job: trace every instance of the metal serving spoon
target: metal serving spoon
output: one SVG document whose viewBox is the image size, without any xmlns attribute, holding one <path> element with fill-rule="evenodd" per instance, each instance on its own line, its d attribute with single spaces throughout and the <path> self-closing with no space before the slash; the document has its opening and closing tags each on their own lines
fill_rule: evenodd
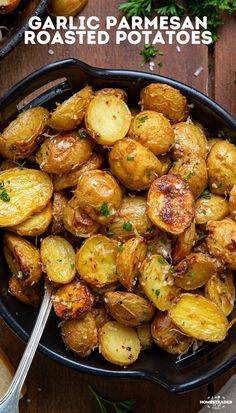
<svg viewBox="0 0 236 413">
<path fill-rule="evenodd" d="M 27 345 L 12 382 L 7 392 L 4 396 L 0 401 L 0 413 L 19 413 L 19 398 L 21 390 L 28 372 L 40 340 L 50 312 L 52 304 L 51 302 L 51 298 L 53 287 L 48 283 L 46 283 L 44 295 L 38 315 L 34 327 Z"/>
</svg>

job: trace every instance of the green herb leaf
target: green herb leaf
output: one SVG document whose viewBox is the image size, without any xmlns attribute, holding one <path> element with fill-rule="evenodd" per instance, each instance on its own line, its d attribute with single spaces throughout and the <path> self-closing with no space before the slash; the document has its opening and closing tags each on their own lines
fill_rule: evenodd
<svg viewBox="0 0 236 413">
<path fill-rule="evenodd" d="M 155 58 L 158 53 L 158 49 L 154 46 L 151 44 L 145 44 L 143 49 L 141 50 L 140 54 L 143 58 L 142 63 L 141 61 L 141 66 L 144 66 L 145 64 L 150 63 L 153 58 Z M 144 121 L 143 122 L 146 120 L 144 118 L 146 118 L 148 117 L 143 117 Z M 139 121 L 141 121 L 142 118 L 140 118 Z"/>
<path fill-rule="evenodd" d="M 159 297 L 160 295 L 160 289 L 156 289 L 155 292 L 156 296 Z"/>
<path fill-rule="evenodd" d="M 129 161 L 133 161 L 135 158 L 132 156 L 127 156 L 127 160 Z"/>
<path fill-rule="evenodd" d="M 119 244 L 118 247 L 118 251 L 121 252 L 125 249 L 124 248 L 123 244 Z"/>
<path fill-rule="evenodd" d="M 167 3 L 162 7 L 160 7 L 156 10 L 158 14 L 166 16 L 176 16 L 181 17 L 183 16 L 185 12 L 185 8 L 181 5 L 175 2 L 177 1 L 174 0 L 169 0 L 164 2 Z"/>
<path fill-rule="evenodd" d="M 164 264 L 168 264 L 168 263 L 165 258 L 162 258 L 162 257 L 158 259 L 159 263 Z"/>
<path fill-rule="evenodd" d="M 102 215 L 108 217 L 106 216 L 110 216 L 110 214 L 107 203 L 105 202 L 104 202 L 101 207 L 100 210 L 100 212 Z"/>
<path fill-rule="evenodd" d="M 75 264 L 73 262 L 70 266 L 71 270 L 74 270 L 75 266 Z"/>
<path fill-rule="evenodd" d="M 115 231 L 113 230 L 108 230 L 107 233 L 108 237 L 109 236 L 115 235 Z"/>
<path fill-rule="evenodd" d="M 148 116 L 142 116 L 144 117 L 138 118 L 138 120 L 139 122 L 144 123 L 148 118 Z"/>
<path fill-rule="evenodd" d="M 88 385 L 89 389 L 97 401 L 100 408 L 100 412 L 103 413 L 108 413 L 108 411 L 106 405 L 112 406 L 115 412 L 116 413 L 132 413 L 136 403 L 136 400 L 132 399 L 118 402 L 114 402 L 110 400 L 106 399 L 102 397 L 98 394 L 96 392 L 92 386 Z"/>
<path fill-rule="evenodd" d="M 132 17 L 133 16 L 142 16 L 142 17 L 151 15 L 153 4 L 153 0 L 130 0 L 126 2 L 119 5 L 118 9 L 123 12 L 126 16 L 128 18 Z"/>
<path fill-rule="evenodd" d="M 208 199 L 211 199 L 211 195 L 209 190 L 207 189 L 205 189 L 203 193 L 201 195 L 202 198 L 210 200 Z"/>
<path fill-rule="evenodd" d="M 131 223 L 129 221 L 125 221 L 123 226 L 123 230 L 124 229 L 128 231 L 131 231 L 133 227 Z"/>
<path fill-rule="evenodd" d="M 192 278 L 195 274 L 195 272 L 193 271 L 191 271 L 186 275 L 190 278 Z"/>
<path fill-rule="evenodd" d="M 79 134 L 81 139 L 84 139 L 88 137 L 88 135 L 87 131 L 83 128 L 82 128 L 80 129 L 79 130 Z"/>
<path fill-rule="evenodd" d="M 184 177 L 184 181 L 187 182 L 191 177 L 195 176 L 195 172 L 193 171 L 194 172 L 190 172 Z"/>
</svg>

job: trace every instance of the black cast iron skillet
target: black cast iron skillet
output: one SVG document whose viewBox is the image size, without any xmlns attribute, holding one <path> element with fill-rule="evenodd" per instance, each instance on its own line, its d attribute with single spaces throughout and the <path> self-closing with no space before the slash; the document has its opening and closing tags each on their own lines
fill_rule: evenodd
<svg viewBox="0 0 236 413">
<path fill-rule="evenodd" d="M 60 102 L 87 84 L 91 85 L 95 89 L 106 87 L 116 87 L 125 89 L 129 96 L 130 103 L 137 104 L 140 90 L 149 83 L 154 82 L 166 83 L 180 90 L 194 106 L 192 113 L 195 119 L 200 122 L 210 131 L 215 133 L 223 129 L 236 143 L 236 120 L 221 107 L 207 97 L 192 88 L 165 77 L 140 72 L 119 70 L 106 70 L 93 68 L 77 60 L 69 59 L 53 63 L 38 70 L 23 80 L 7 92 L 0 100 L 0 124 L 2 128 L 18 114 L 17 106 L 32 93 L 48 83 L 64 77 L 68 79 L 46 90 L 22 108 L 44 104 L 48 108 L 55 107 L 55 102 Z M 136 363 L 126 369 L 110 364 L 96 351 L 87 358 L 77 358 L 65 349 L 58 326 L 58 320 L 55 315 L 51 314 L 39 347 L 42 353 L 67 366 L 87 373 L 133 379 L 145 379 L 161 385 L 172 392 L 181 392 L 189 390 L 214 380 L 218 376 L 226 371 L 236 363 L 236 326 L 231 329 L 225 341 L 219 344 L 206 344 L 193 353 L 191 352 L 179 358 L 169 354 L 156 347 L 143 352 Z M 35 320 L 37 311 L 27 307 L 7 293 L 7 281 L 9 277 L 9 272 L 3 260 L 0 256 L 0 314 L 8 324 L 23 340 L 27 341 Z M 236 316 L 236 309 L 232 315 Z"/>
<path fill-rule="evenodd" d="M 42 16 L 46 9 L 49 2 L 49 0 L 22 0 L 16 10 L 12 13 L 4 15 L 0 15 L 0 26 L 6 26 L 10 31 L 10 35 L 5 41 L 0 43 L 0 60 L 2 60 L 6 55 L 12 51 L 23 38 L 24 33 L 29 27 L 29 21 L 30 17 L 35 16 Z"/>
</svg>

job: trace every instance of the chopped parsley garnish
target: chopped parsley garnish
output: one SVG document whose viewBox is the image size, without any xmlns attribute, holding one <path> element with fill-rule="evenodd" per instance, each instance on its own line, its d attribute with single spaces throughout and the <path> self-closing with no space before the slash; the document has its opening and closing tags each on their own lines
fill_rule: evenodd
<svg viewBox="0 0 236 413">
<path fill-rule="evenodd" d="M 88 135 L 87 131 L 83 128 L 82 127 L 79 131 L 80 138 L 83 139 L 87 138 L 88 136 Z"/>
<path fill-rule="evenodd" d="M 195 172 L 189 172 L 184 178 L 184 180 L 185 182 L 189 180 L 191 177 L 195 176 Z"/>
<path fill-rule="evenodd" d="M 218 186 L 218 188 L 222 188 L 223 186 L 223 184 L 221 182 Z"/>
<path fill-rule="evenodd" d="M 10 197 L 5 186 L 4 182 L 1 179 L 0 184 L 0 191 L 1 189 L 0 195 L 0 199 L 4 202 L 8 202 L 10 201 Z"/>
<path fill-rule="evenodd" d="M 73 262 L 70 266 L 70 267 L 72 271 L 75 267 L 75 264 Z"/>
<path fill-rule="evenodd" d="M 210 200 L 208 199 L 211 199 L 211 195 L 209 190 L 207 189 L 205 189 L 203 193 L 201 195 L 202 198 Z"/>
<path fill-rule="evenodd" d="M 153 226 L 147 228 L 147 233 L 152 233 L 154 231 L 155 227 Z"/>
<path fill-rule="evenodd" d="M 108 406 L 112 407 L 112 411 L 116 413 L 131 413 L 134 411 L 135 403 L 136 405 L 136 401 L 135 399 L 131 399 L 118 402 L 112 401 L 104 398 L 97 394 L 93 387 L 89 385 L 89 389 L 95 398 L 99 406 L 100 410 L 101 413 L 107 413 L 108 411 Z M 127 346 L 127 350 L 131 350 L 131 348 Z"/>
<path fill-rule="evenodd" d="M 100 209 L 100 213 L 104 216 L 106 217 L 111 215 L 110 214 L 107 203 L 105 202 L 104 202 L 101 207 Z"/>
<path fill-rule="evenodd" d="M 173 160 L 173 161 L 172 165 L 175 166 L 176 166 L 176 165 L 178 162 L 178 160 Z"/>
<path fill-rule="evenodd" d="M 155 292 L 155 294 L 158 298 L 160 295 L 160 289 L 156 289 Z"/>
<path fill-rule="evenodd" d="M 193 271 L 190 272 L 186 275 L 190 278 L 192 278 L 195 274 L 195 272 Z"/>
<path fill-rule="evenodd" d="M 133 161 L 134 159 L 134 157 L 132 156 L 127 156 L 127 160 L 129 161 Z"/>
<path fill-rule="evenodd" d="M 199 232 L 198 235 L 198 239 L 201 240 L 206 238 L 208 236 L 203 232 Z"/>
<path fill-rule="evenodd" d="M 163 62 L 162 61 L 158 61 L 158 63 L 157 63 L 159 67 L 163 67 Z"/>
<path fill-rule="evenodd" d="M 109 236 L 115 235 L 115 231 L 113 230 L 108 230 L 107 233 L 108 237 Z"/>
<path fill-rule="evenodd" d="M 139 122 L 144 123 L 148 118 L 148 116 L 142 116 L 144 117 L 138 118 L 138 120 Z"/>
<path fill-rule="evenodd" d="M 161 258 L 158 259 L 159 263 L 163 264 L 167 264 L 167 263 L 166 259 L 161 257 Z"/>
<path fill-rule="evenodd" d="M 145 44 L 143 49 L 141 50 L 140 54 L 143 58 L 142 63 L 141 61 L 141 66 L 145 66 L 144 65 L 151 62 L 153 58 L 155 58 L 158 53 L 158 49 L 154 46 L 151 44 Z"/>
<path fill-rule="evenodd" d="M 125 221 L 123 226 L 123 230 L 124 229 L 128 231 L 131 231 L 133 227 L 131 223 L 129 221 Z"/>
<path fill-rule="evenodd" d="M 123 244 L 119 244 L 118 246 L 118 250 L 119 252 L 123 252 L 124 248 Z"/>
</svg>

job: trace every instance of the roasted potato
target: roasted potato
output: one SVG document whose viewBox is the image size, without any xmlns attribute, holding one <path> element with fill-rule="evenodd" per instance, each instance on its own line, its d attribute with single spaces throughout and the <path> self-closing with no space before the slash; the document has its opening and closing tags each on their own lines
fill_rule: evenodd
<svg viewBox="0 0 236 413">
<path fill-rule="evenodd" d="M 155 307 L 146 299 L 135 294 L 127 292 L 122 292 L 117 291 L 113 292 L 109 292 L 105 293 L 104 297 L 104 301 L 108 310 L 110 314 L 115 320 L 124 325 L 132 327 L 136 327 L 142 324 L 147 323 L 151 320 L 155 312 Z"/>
<path fill-rule="evenodd" d="M 117 272 L 120 282 L 128 291 L 132 290 L 136 282 L 140 266 L 145 258 L 147 251 L 147 245 L 144 240 L 144 239 L 140 237 L 135 237 L 137 238 L 132 238 L 127 241 L 123 244 L 119 244 L 119 250 L 117 258 Z"/>
<path fill-rule="evenodd" d="M 74 195 L 66 205 L 64 209 L 63 218 L 64 225 L 65 229 L 74 235 L 78 237 L 86 238 L 89 237 L 97 232 L 100 226 L 100 225 L 91 218 L 85 211 L 80 208 L 79 203 L 78 196 Z"/>
<path fill-rule="evenodd" d="M 35 246 L 28 241 L 21 237 L 12 233 L 6 233 L 4 236 L 4 245 L 3 249 L 6 260 L 9 267 L 13 275 L 17 276 L 20 279 L 24 280 L 24 284 L 29 287 L 34 285 L 40 280 L 42 273 L 40 265 L 40 259 L 39 252 Z"/>
<path fill-rule="evenodd" d="M 9 283 L 8 290 L 12 295 L 25 304 L 30 305 L 28 306 L 38 307 L 40 303 L 41 297 L 41 290 L 39 284 L 35 284 L 30 286 L 25 283 L 24 279 L 18 277 L 18 275 L 14 275 L 9 279 Z"/>
<path fill-rule="evenodd" d="M 54 137 L 46 139 L 40 148 L 36 155 L 36 160 L 40 167 L 40 169 L 48 173 L 61 174 L 65 174 L 77 169 L 83 164 L 88 161 L 91 156 L 94 145 L 93 141 L 89 137 L 83 138 L 80 133 L 80 131 L 70 131 L 61 133 Z"/>
<path fill-rule="evenodd" d="M 160 255 L 164 257 L 165 258 L 170 258 L 171 260 L 172 244 L 172 240 L 168 237 L 167 233 L 161 232 L 158 235 L 153 238 L 149 240 L 148 239 L 147 246 L 148 246 L 147 255 L 149 257 L 153 255 Z"/>
<path fill-rule="evenodd" d="M 118 244 L 117 242 L 99 234 L 93 236 L 86 240 L 79 250 L 76 255 L 76 267 L 80 277 L 84 280 L 89 284 L 95 285 L 97 287 L 102 287 L 109 284 L 113 283 L 118 280 L 118 277 L 116 269 L 116 259 L 118 251 Z"/>
<path fill-rule="evenodd" d="M 105 224 L 111 221 L 117 213 L 121 205 L 122 199 L 122 192 L 115 178 L 109 172 L 98 170 L 94 170 L 83 173 L 79 178 L 77 187 L 75 191 L 75 195 L 79 206 L 95 221 L 101 224 Z"/>
<path fill-rule="evenodd" d="M 192 156 L 193 153 L 197 157 L 201 157 L 206 160 L 207 152 L 207 140 L 205 135 L 203 131 L 197 126 L 193 124 L 186 122 L 182 122 L 173 126 L 174 132 L 174 136 L 175 144 L 172 150 L 172 154 L 175 159 L 178 159 L 184 156 L 185 157 Z"/>
<path fill-rule="evenodd" d="M 141 92 L 140 96 L 141 110 L 150 110 L 158 112 L 163 114 L 172 124 L 186 120 L 188 116 L 189 112 L 187 103 L 187 99 L 176 89 L 170 86 L 165 84 L 161 84 L 153 83 L 144 88 Z"/>
<path fill-rule="evenodd" d="M 204 292 L 206 297 L 207 298 L 215 303 L 223 312 L 228 317 L 233 310 L 235 298 L 235 288 L 234 283 L 233 276 L 231 271 L 219 271 L 218 274 L 214 274 L 208 281 L 205 286 Z"/>
<path fill-rule="evenodd" d="M 66 195 L 65 195 L 63 191 L 59 191 L 61 192 L 54 192 L 53 200 L 52 205 L 52 213 L 53 219 L 51 231 L 53 235 L 58 235 L 64 233 L 65 231 L 64 223 L 63 218 L 64 210 L 68 201 L 68 199 Z"/>
<path fill-rule="evenodd" d="M 138 235 L 141 236 L 152 236 L 153 233 L 155 233 L 155 229 L 146 212 L 147 206 L 146 198 L 139 196 L 134 197 L 124 197 L 122 201 L 120 209 L 118 215 L 114 219 L 106 228 L 105 233 L 110 236 L 117 239 L 124 239 L 131 238 Z"/>
<path fill-rule="evenodd" d="M 0 136 L 0 151 L 1 155 L 9 159 L 14 161 L 20 159 L 29 157 L 35 150 L 42 140 L 42 135 L 45 130 L 47 126 L 49 115 L 48 111 L 41 107 L 36 107 L 27 110 L 23 112 L 5 128 Z"/>
<path fill-rule="evenodd" d="M 210 221 L 207 226 L 209 233 L 206 239 L 207 246 L 209 250 L 210 254 L 218 258 L 228 265 L 230 269 L 236 270 L 236 222 L 228 218 L 226 218 L 220 221 Z"/>
<path fill-rule="evenodd" d="M 177 237 L 172 254 L 172 258 L 174 263 L 177 263 L 182 260 L 188 255 L 189 255 L 195 242 L 198 239 L 196 229 L 194 221 L 184 232 Z"/>
<path fill-rule="evenodd" d="M 230 192 L 229 201 L 229 208 L 231 217 L 235 222 L 236 220 L 236 183 L 231 190 Z"/>
<path fill-rule="evenodd" d="M 18 6 L 21 0 L 2 0 L 0 3 L 0 15 L 5 14 L 7 14 L 13 12 Z"/>
<path fill-rule="evenodd" d="M 195 338 L 199 340 L 214 342 L 219 342 L 225 339 L 229 325 L 227 318 L 219 307 L 214 303 L 202 296 L 195 294 L 186 293 L 178 296 L 169 309 L 169 315 L 174 324 L 184 333 L 191 337 Z"/>
<path fill-rule="evenodd" d="M 161 175 L 162 169 L 162 164 L 149 149 L 146 148 L 138 142 L 129 138 L 125 138 L 125 139 L 118 141 L 113 147 L 109 155 L 109 161 L 112 174 L 117 177 L 122 184 L 128 188 L 134 190 L 143 190 L 148 189 L 150 185 L 157 177 Z"/>
<path fill-rule="evenodd" d="M 160 255 L 153 255 L 145 260 L 142 265 L 140 271 L 140 283 L 146 295 L 153 304 L 157 308 L 162 311 L 168 310 L 169 309 L 174 298 L 179 294 L 180 290 L 177 286 L 174 285 L 174 279 L 172 274 L 173 270 L 166 260 Z"/>
<path fill-rule="evenodd" d="M 9 227 L 9 230 L 18 234 L 18 235 L 25 236 L 36 237 L 44 233 L 48 228 L 52 220 L 52 206 L 50 202 L 42 211 L 38 212 L 31 217 L 29 218 L 25 221 L 17 225 Z"/>
<path fill-rule="evenodd" d="M 51 15 L 54 16 L 64 16 L 66 17 L 75 16 L 84 8 L 87 3 L 88 0 L 51 0 L 49 6 L 48 10 Z"/>
<path fill-rule="evenodd" d="M 128 100 L 128 98 L 127 94 L 123 89 L 115 88 L 104 88 L 95 92 L 95 96 L 102 95 L 109 95 L 111 94 L 117 97 L 117 98 L 122 99 L 126 104 Z"/>
<path fill-rule="evenodd" d="M 213 193 L 220 195 L 224 195 L 225 193 L 229 193 L 236 182 L 236 146 L 227 141 L 219 141 L 213 145 L 208 157 L 207 162 L 208 173 L 209 177 L 210 189 Z"/>
<path fill-rule="evenodd" d="M 77 319 L 86 313 L 91 310 L 94 302 L 94 298 L 92 294 L 87 286 L 76 279 L 70 283 L 62 286 L 53 294 L 52 299 L 54 310 L 57 316 L 65 320 Z"/>
<path fill-rule="evenodd" d="M 174 270 L 174 274 L 175 284 L 185 290 L 193 290 L 202 287 L 216 272 L 216 266 L 213 260 L 208 256 L 199 252 L 200 253 L 192 253 L 185 258 L 175 266 Z"/>
<path fill-rule="evenodd" d="M 169 171 L 172 165 L 172 162 L 170 157 L 165 155 L 159 157 L 159 161 L 160 161 L 162 165 L 161 176 L 168 174 Z"/>
<path fill-rule="evenodd" d="M 71 282 L 74 278 L 76 273 L 75 266 L 75 253 L 70 243 L 62 237 L 56 236 L 51 235 L 42 240 L 40 252 L 42 267 L 43 271 L 48 275 L 49 280 L 59 284 L 67 284 Z"/>
<path fill-rule="evenodd" d="M 200 156 L 190 155 L 192 156 L 183 157 L 180 159 L 175 161 L 172 167 L 169 172 L 169 174 L 176 175 L 180 176 L 181 179 L 189 185 L 191 192 L 196 200 L 203 192 L 207 184 L 208 176 L 207 172 L 206 163 L 204 159 Z"/>
<path fill-rule="evenodd" d="M 53 186 L 49 176 L 42 172 L 37 170 L 21 168 L 13 168 L 0 173 L 0 227 L 10 227 L 21 223 L 36 213 L 42 210 L 49 202 L 51 198 L 53 190 Z"/>
<path fill-rule="evenodd" d="M 139 355 L 141 348 L 137 333 L 133 328 L 123 325 L 115 321 L 110 321 L 103 326 L 100 330 L 99 335 L 99 346 L 101 353 L 106 360 L 114 364 L 121 365 L 125 366 L 134 363 L 137 359 Z"/>
<path fill-rule="evenodd" d="M 98 94 L 90 103 L 87 109 L 85 117 L 85 124 L 89 133 L 94 139 L 98 143 L 102 145 L 112 146 L 117 141 L 125 137 L 130 127 L 131 117 L 130 111 L 126 103 L 120 98 L 111 93 L 109 94 Z"/>
<path fill-rule="evenodd" d="M 218 138 L 210 138 L 212 139 L 208 139 L 208 144 L 207 142 L 208 149 L 209 153 L 215 143 L 220 142 L 218 141 L 222 141 L 222 139 Z"/>
<path fill-rule="evenodd" d="M 67 349 L 72 351 L 75 354 L 82 357 L 88 356 L 94 349 L 97 345 L 98 341 L 98 334 L 95 319 L 91 312 L 89 312 L 79 319 L 69 320 L 61 322 L 61 327 L 62 337 Z"/>
<path fill-rule="evenodd" d="M 49 121 L 48 123 L 51 128 L 59 132 L 68 131 L 75 129 L 80 125 L 84 117 L 86 109 L 89 103 L 93 96 L 93 92 L 91 86 L 87 86 L 75 94 L 67 100 L 57 106 L 54 112 L 50 113 Z"/>
<path fill-rule="evenodd" d="M 155 180 L 149 189 L 147 201 L 147 213 L 150 219 L 160 230 L 176 235 L 180 235 L 184 230 L 190 226 L 194 216 L 194 199 L 189 187 L 182 179 L 175 175 L 165 175 L 160 178 Z"/>
<path fill-rule="evenodd" d="M 85 172 L 96 169 L 100 168 L 103 162 L 103 158 L 102 154 L 98 154 L 94 153 L 89 160 L 80 167 L 79 168 L 68 173 L 67 174 L 55 175 L 53 180 L 54 186 L 55 191 L 60 191 L 63 189 L 73 187 L 77 185 L 79 177 Z"/>
<path fill-rule="evenodd" d="M 163 312 L 159 312 L 155 317 L 151 324 L 151 333 L 155 343 L 169 353 L 176 354 L 180 355 L 186 353 L 193 344 L 193 338 L 189 337 L 180 330 L 177 327 L 172 321 L 169 316 L 167 311 Z"/>
<path fill-rule="evenodd" d="M 215 221 L 221 220 L 226 217 L 229 213 L 229 205 L 228 201 L 224 197 L 210 193 L 209 191 L 205 191 L 202 196 L 196 201 L 195 208 L 195 218 L 196 224 L 200 226 L 205 227 L 208 222 L 212 220 Z"/>
<path fill-rule="evenodd" d="M 140 343 L 141 347 L 141 351 L 148 349 L 152 347 L 154 343 L 151 333 L 150 325 L 148 324 L 145 324 L 138 326 L 136 330 Z"/>
<path fill-rule="evenodd" d="M 153 111 L 147 111 L 149 110 L 138 113 L 135 117 L 132 123 L 129 133 L 130 137 L 136 140 L 149 149 L 156 155 L 164 154 L 168 152 L 172 147 L 174 143 L 174 134 L 173 129 L 170 124 L 169 120 L 160 113 Z"/>
<path fill-rule="evenodd" d="M 105 324 L 109 321 L 111 320 L 111 318 L 106 309 L 104 304 L 98 304 L 94 306 L 93 306 L 91 310 L 91 312 L 93 315 L 95 319 L 95 322 L 98 330 L 99 329 Z"/>
</svg>

